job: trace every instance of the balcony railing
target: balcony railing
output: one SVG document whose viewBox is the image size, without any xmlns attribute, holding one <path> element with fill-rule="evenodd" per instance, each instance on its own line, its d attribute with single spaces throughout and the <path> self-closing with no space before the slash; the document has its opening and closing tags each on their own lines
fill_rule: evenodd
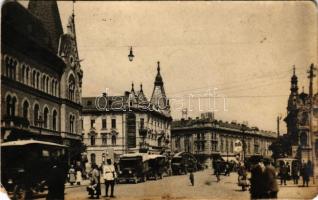
<svg viewBox="0 0 318 200">
<path fill-rule="evenodd" d="M 27 128 L 31 125 L 30 124 L 29 120 L 23 117 L 15 116 L 5 116 L 2 121 L 3 121 L 5 126 L 7 127 L 11 126 L 23 128 Z"/>
</svg>

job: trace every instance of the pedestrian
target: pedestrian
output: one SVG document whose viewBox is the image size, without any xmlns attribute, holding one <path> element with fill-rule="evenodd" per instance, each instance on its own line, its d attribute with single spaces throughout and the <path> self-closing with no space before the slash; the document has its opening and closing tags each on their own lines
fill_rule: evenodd
<svg viewBox="0 0 318 200">
<path fill-rule="evenodd" d="M 194 185 L 194 175 L 192 171 L 190 171 L 190 173 L 189 178 L 192 185 L 193 187 Z"/>
<path fill-rule="evenodd" d="M 229 176 L 230 174 L 230 167 L 228 162 L 226 162 L 225 167 L 225 176 Z"/>
<path fill-rule="evenodd" d="M 271 165 L 269 160 L 264 160 L 265 170 L 264 168 L 263 176 L 264 188 L 264 192 L 261 192 L 265 195 L 261 198 L 272 199 L 277 198 L 278 191 L 279 191 L 276 179 L 276 175 L 275 168 Z"/>
<path fill-rule="evenodd" d="M 308 187 L 310 179 L 310 171 L 311 169 L 307 161 L 307 164 L 306 162 L 303 166 L 303 173 L 302 171 L 303 177 L 303 187 L 306 187 L 304 186 Z"/>
<path fill-rule="evenodd" d="M 108 197 L 108 193 L 109 185 L 111 188 L 111 192 L 110 197 L 114 197 L 114 190 L 115 180 L 117 176 L 116 173 L 115 168 L 111 161 L 111 159 L 107 159 L 106 163 L 107 164 L 103 165 L 103 176 L 105 183 L 105 196 Z"/>
<path fill-rule="evenodd" d="M 292 167 L 292 171 L 291 169 L 292 173 L 293 183 L 296 184 L 298 184 L 300 170 L 299 168 L 299 164 L 297 162 L 293 162 Z"/>
<path fill-rule="evenodd" d="M 64 186 L 67 172 L 65 170 L 57 160 L 56 160 L 52 162 L 52 166 L 48 173 L 47 183 L 48 187 L 48 193 L 46 199 L 49 200 L 64 200 Z"/>
<path fill-rule="evenodd" d="M 263 173 L 265 168 L 261 162 L 258 162 L 258 163 L 252 166 L 251 172 L 250 185 L 250 189 L 251 199 L 259 199 L 263 197 L 264 195 L 264 190 Z"/>
<path fill-rule="evenodd" d="M 72 186 L 76 181 L 76 173 L 74 168 L 72 164 L 69 170 L 68 179 L 69 177 L 69 182 Z"/>
<path fill-rule="evenodd" d="M 284 185 L 282 184 L 286 185 L 287 173 L 287 169 L 285 163 L 281 163 L 280 168 L 280 175 L 281 185 Z"/>
<path fill-rule="evenodd" d="M 93 199 L 94 197 L 94 196 L 98 199 L 101 194 L 100 179 L 100 173 L 97 165 L 95 164 L 93 164 L 92 169 L 93 167 L 91 174 L 92 178 L 91 176 L 91 184 L 92 190 L 91 194 L 90 194 Z"/>
<path fill-rule="evenodd" d="M 80 168 L 77 168 L 76 173 L 76 181 L 77 185 L 81 185 L 82 179 L 82 174 Z"/>
<path fill-rule="evenodd" d="M 247 171 L 245 167 L 240 163 L 237 172 L 238 170 L 238 185 L 242 187 L 242 191 L 246 191 L 247 186 L 248 188 L 247 177 Z"/>
<path fill-rule="evenodd" d="M 217 182 L 220 182 L 220 172 L 221 174 L 220 169 L 221 171 L 220 167 L 221 169 L 220 163 L 221 165 L 220 161 L 217 160 L 215 163 L 214 173 L 217 179 Z"/>
</svg>

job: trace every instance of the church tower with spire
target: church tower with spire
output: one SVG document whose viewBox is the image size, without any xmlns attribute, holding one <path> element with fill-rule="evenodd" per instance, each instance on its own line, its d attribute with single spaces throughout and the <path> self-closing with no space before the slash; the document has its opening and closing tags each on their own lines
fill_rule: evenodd
<svg viewBox="0 0 318 200">
<path fill-rule="evenodd" d="M 155 78 L 154 87 L 150 102 L 154 106 L 154 110 L 155 109 L 170 115 L 170 108 L 169 101 L 167 97 L 165 92 L 163 80 L 160 71 L 160 63 L 158 60 L 157 65 L 157 74 Z"/>
</svg>

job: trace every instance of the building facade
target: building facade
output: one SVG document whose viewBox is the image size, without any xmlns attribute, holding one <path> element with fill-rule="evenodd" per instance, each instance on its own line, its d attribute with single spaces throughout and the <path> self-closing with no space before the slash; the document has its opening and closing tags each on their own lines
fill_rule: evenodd
<svg viewBox="0 0 318 200">
<path fill-rule="evenodd" d="M 296 71 L 294 66 L 293 70 L 293 74 L 291 78 L 291 84 L 290 95 L 288 100 L 287 111 L 287 115 L 285 119 L 287 127 L 287 133 L 286 137 L 291 141 L 289 154 L 288 156 L 307 162 L 308 160 L 313 161 L 318 155 L 318 108 L 318 92 L 314 95 L 312 91 L 311 87 L 309 87 L 309 93 L 305 93 L 303 87 L 303 91 L 299 94 L 298 87 L 298 78 L 296 75 Z M 317 170 L 317 161 L 315 164 Z M 312 106 L 310 105 L 312 100 Z"/>
<path fill-rule="evenodd" d="M 40 1 L 30 0 L 27 9 L 17 2 L 8 2 L 3 5 L 2 10 L 2 20 L 1 83 L 1 142 L 22 139 L 34 139 L 61 143 L 71 147 L 71 157 L 78 153 L 76 149 L 81 143 L 82 138 L 81 135 L 80 116 L 81 108 L 81 84 L 83 73 L 79 62 L 76 41 L 74 13 L 70 16 L 67 28 L 67 33 L 63 33 L 58 7 L 56 1 Z"/>
<path fill-rule="evenodd" d="M 216 120 L 212 117 L 214 115 L 207 115 L 203 113 L 200 118 L 191 119 L 191 118 L 173 121 L 171 131 L 172 145 L 172 151 L 175 153 L 184 151 L 189 152 L 195 155 L 201 163 L 205 163 L 209 166 L 211 165 L 211 161 L 215 156 L 217 157 L 222 156 L 224 160 L 234 160 L 246 158 L 255 155 L 271 156 L 271 152 L 269 149 L 270 144 L 275 140 L 277 135 L 273 132 L 260 130 L 255 127 L 248 127 L 242 124 L 239 124 L 235 122 L 224 122 Z M 239 141 L 245 145 L 245 151 L 238 152 L 236 149 L 235 144 Z"/>
<path fill-rule="evenodd" d="M 160 65 L 158 61 L 157 73 L 154 84 L 153 92 L 150 100 L 144 95 L 142 84 L 139 91 L 135 91 L 134 84 L 129 92 L 127 91 L 121 96 L 109 96 L 105 93 L 99 97 L 83 97 L 82 101 L 83 103 L 82 119 L 84 142 L 87 147 L 87 152 L 89 164 L 95 163 L 100 165 L 108 155 L 114 153 L 114 158 L 117 162 L 120 155 L 129 152 L 138 152 L 142 150 L 157 154 L 161 153 L 168 150 L 170 145 L 170 131 L 172 119 L 170 113 L 170 105 L 165 93 L 164 86 L 160 72 Z"/>
</svg>

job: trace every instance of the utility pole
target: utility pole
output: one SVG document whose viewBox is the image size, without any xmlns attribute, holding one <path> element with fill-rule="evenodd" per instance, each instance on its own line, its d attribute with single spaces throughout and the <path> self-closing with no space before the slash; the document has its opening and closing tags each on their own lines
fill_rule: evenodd
<svg viewBox="0 0 318 200">
<path fill-rule="evenodd" d="M 280 121 L 282 117 L 280 114 L 278 117 L 277 115 L 277 137 L 281 136 L 280 135 Z"/>
<path fill-rule="evenodd" d="M 315 152 L 315 137 L 313 131 L 313 127 L 312 123 L 313 117 L 313 78 L 316 76 L 314 72 L 314 71 L 318 70 L 314 67 L 314 64 L 312 64 L 311 63 L 310 68 L 307 72 L 309 75 L 308 74 L 309 82 L 309 102 L 310 106 L 309 125 L 311 140 L 312 156 L 312 160 L 313 178 L 313 182 L 315 185 L 315 165 L 316 161 Z"/>
</svg>

